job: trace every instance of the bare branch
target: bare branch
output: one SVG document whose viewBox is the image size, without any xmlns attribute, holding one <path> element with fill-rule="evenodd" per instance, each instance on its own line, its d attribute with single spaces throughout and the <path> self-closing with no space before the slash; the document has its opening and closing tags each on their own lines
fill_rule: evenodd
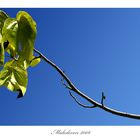
<svg viewBox="0 0 140 140">
<path fill-rule="evenodd" d="M 72 90 L 73 89 L 64 82 L 64 78 L 62 78 L 61 81 L 64 86 L 68 89 Z"/>
<path fill-rule="evenodd" d="M 97 105 L 88 106 L 81 103 L 76 99 L 77 98 L 73 96 L 75 95 L 71 95 L 73 94 L 69 91 L 69 92 L 71 96 L 76 102 L 77 104 L 85 108 L 95 108 L 96 106 Z"/>
<path fill-rule="evenodd" d="M 102 106 L 104 106 L 104 101 L 106 97 L 104 96 L 104 92 L 102 92 L 102 96 L 101 101 Z"/>
<path fill-rule="evenodd" d="M 41 53 L 41 52 L 34 48 L 34 51 L 38 54 L 39 54 L 42 59 L 49 64 L 63 77 L 67 83 L 76 94 L 77 92 L 77 94 L 85 99 L 92 104 L 101 109 L 105 111 L 116 115 L 125 117 L 129 118 L 138 119 L 140 120 L 140 115 L 123 112 L 121 112 L 117 110 L 113 109 L 103 105 L 102 104 L 97 102 L 86 95 L 78 89 L 66 75 L 56 64 L 51 61 Z"/>
</svg>

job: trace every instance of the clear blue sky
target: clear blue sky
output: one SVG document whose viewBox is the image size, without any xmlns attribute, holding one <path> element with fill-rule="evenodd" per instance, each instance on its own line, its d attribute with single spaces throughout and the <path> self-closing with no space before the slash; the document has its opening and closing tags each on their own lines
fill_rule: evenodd
<svg viewBox="0 0 140 140">
<path fill-rule="evenodd" d="M 38 31 L 35 46 L 38 49 L 49 58 L 62 68 L 78 88 L 92 98 L 99 102 L 101 99 L 101 92 L 104 91 L 106 96 L 105 105 L 118 110 L 133 113 L 140 114 L 140 9 L 1 9 L 11 16 L 14 17 L 19 10 L 24 10 L 30 13 L 31 15 L 37 23 L 37 27 Z M 10 92 L 5 87 L 0 88 L 0 125 L 140 125 L 140 120 L 129 119 L 113 115 L 97 108 L 93 109 L 86 109 L 78 106 L 70 96 L 68 92 L 61 83 L 61 76 L 51 67 L 46 63 L 42 61 L 37 67 L 29 69 L 29 82 L 26 94 L 23 98 L 16 99 L 17 94 Z M 81 102 L 89 104 L 86 101 L 76 96 Z"/>
</svg>

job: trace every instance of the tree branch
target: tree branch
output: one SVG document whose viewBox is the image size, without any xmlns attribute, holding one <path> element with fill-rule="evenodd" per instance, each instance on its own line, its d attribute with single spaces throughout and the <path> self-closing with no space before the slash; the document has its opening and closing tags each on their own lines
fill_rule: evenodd
<svg viewBox="0 0 140 140">
<path fill-rule="evenodd" d="M 72 82 L 67 76 L 56 64 L 51 61 L 41 53 L 41 52 L 34 48 L 34 50 L 39 56 L 40 54 L 40 56 L 43 60 L 49 64 L 63 77 L 71 89 L 73 91 L 83 98 L 85 99 L 92 104 L 94 105 L 92 106 L 95 106 L 105 111 L 116 115 L 125 117 L 135 119 L 140 119 L 140 115 L 134 114 L 123 112 L 110 108 L 106 106 L 101 103 L 99 103 L 89 97 L 79 90 Z M 102 98 L 103 100 L 103 95 Z"/>
<path fill-rule="evenodd" d="M 69 92 L 71 96 L 75 101 L 77 104 L 85 108 L 95 108 L 96 106 L 95 105 L 89 106 L 83 104 L 79 102 L 76 98 L 76 96 L 75 98 L 73 94 L 72 96 L 72 94 L 69 90 Z"/>
</svg>

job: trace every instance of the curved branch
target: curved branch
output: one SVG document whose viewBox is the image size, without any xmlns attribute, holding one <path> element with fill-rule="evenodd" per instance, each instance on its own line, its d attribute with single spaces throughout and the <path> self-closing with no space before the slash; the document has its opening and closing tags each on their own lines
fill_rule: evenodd
<svg viewBox="0 0 140 140">
<path fill-rule="evenodd" d="M 125 117 L 135 119 L 140 119 L 140 115 L 128 113 L 127 112 L 123 112 L 113 109 L 101 104 L 102 103 L 99 103 L 89 97 L 79 90 L 72 82 L 67 76 L 56 64 L 51 61 L 41 53 L 41 52 L 34 48 L 34 51 L 38 54 L 39 54 L 42 59 L 49 64 L 54 68 L 55 68 L 58 73 L 64 78 L 67 83 L 71 88 L 71 90 L 78 94 L 78 95 L 82 97 L 95 106 L 105 111 L 116 115 Z"/>
<path fill-rule="evenodd" d="M 73 99 L 74 99 L 77 104 L 85 108 L 95 108 L 96 106 L 95 105 L 89 106 L 83 104 L 78 101 L 74 95 L 72 95 L 72 94 L 69 90 L 69 93 Z"/>
</svg>

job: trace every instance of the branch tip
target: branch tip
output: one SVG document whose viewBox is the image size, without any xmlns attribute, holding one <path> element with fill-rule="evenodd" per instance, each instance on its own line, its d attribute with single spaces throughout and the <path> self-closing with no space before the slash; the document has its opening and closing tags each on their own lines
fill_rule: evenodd
<svg viewBox="0 0 140 140">
<path fill-rule="evenodd" d="M 101 101 L 102 106 L 104 106 L 104 101 L 106 98 L 104 94 L 104 92 L 102 92 L 102 96 Z"/>
</svg>

